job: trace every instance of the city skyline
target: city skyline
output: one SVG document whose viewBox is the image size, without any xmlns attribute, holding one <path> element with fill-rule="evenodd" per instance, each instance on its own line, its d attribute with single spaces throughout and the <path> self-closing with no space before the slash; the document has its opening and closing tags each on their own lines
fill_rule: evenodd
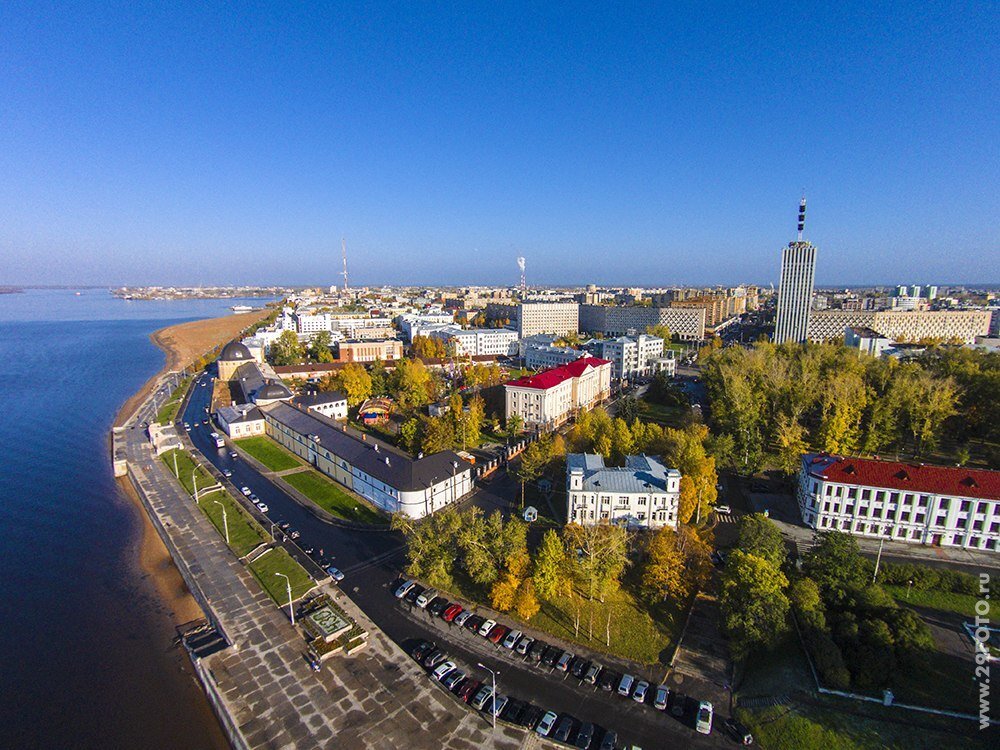
<svg viewBox="0 0 1000 750">
<path fill-rule="evenodd" d="M 817 270 L 817 285 L 893 284 L 900 275 L 955 284 L 990 277 L 999 243 L 995 121 L 981 107 L 995 56 L 986 23 L 968 25 L 965 14 L 930 8 L 904 18 L 865 7 L 792 6 L 787 12 L 730 10 L 704 17 L 699 9 L 590 12 L 557 7 L 466 13 L 460 8 L 319 11 L 264 8 L 241 11 L 85 8 L 69 14 L 26 5 L 5 12 L 4 131 L 0 138 L 0 245 L 7 259 L 0 283 L 337 283 L 341 238 L 346 237 L 352 279 L 362 283 L 517 283 L 516 257 L 526 256 L 528 284 L 778 284 L 778 250 L 793 237 L 788 208 L 806 187 L 813 207 L 809 232 L 826 253 Z M 984 3 L 977 16 L 996 17 L 996 7 Z"/>
</svg>

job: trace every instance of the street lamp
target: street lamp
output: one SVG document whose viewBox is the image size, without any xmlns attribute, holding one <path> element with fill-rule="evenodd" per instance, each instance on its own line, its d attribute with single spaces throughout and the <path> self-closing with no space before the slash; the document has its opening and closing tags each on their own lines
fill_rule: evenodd
<svg viewBox="0 0 1000 750">
<path fill-rule="evenodd" d="M 221 507 L 222 512 L 224 528 L 224 535 L 228 546 L 230 542 L 228 528 L 227 512 L 224 504 L 216 499 L 212 501 Z"/>
<path fill-rule="evenodd" d="M 198 490 L 197 485 L 196 474 L 197 468 L 192 469 L 193 496 L 196 503 L 198 500 Z"/>
<path fill-rule="evenodd" d="M 491 714 L 492 718 L 492 725 L 494 732 L 496 725 L 496 701 L 497 697 L 496 692 L 496 678 L 498 673 L 486 666 L 480 662 L 477 666 L 491 673 L 492 679 L 492 689 L 493 693 L 492 698 Z"/>
<path fill-rule="evenodd" d="M 285 574 L 276 571 L 275 575 L 285 578 L 287 590 L 289 611 L 291 623 L 294 627 L 295 622 L 291 586 L 289 577 Z"/>
</svg>

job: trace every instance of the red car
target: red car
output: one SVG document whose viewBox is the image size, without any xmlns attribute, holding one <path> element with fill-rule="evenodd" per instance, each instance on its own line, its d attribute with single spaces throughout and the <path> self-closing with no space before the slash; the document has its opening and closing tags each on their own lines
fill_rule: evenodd
<svg viewBox="0 0 1000 750">
<path fill-rule="evenodd" d="M 470 678 L 461 684 L 461 686 L 456 694 L 459 699 L 460 699 L 467 704 L 482 686 L 482 682 Z"/>
<path fill-rule="evenodd" d="M 456 604 L 452 604 L 444 610 L 441 616 L 447 622 L 452 622 L 456 616 L 463 611 L 463 606 Z"/>
<path fill-rule="evenodd" d="M 497 623 L 487 636 L 487 639 L 494 644 L 499 644 L 509 631 L 508 627 Z"/>
</svg>

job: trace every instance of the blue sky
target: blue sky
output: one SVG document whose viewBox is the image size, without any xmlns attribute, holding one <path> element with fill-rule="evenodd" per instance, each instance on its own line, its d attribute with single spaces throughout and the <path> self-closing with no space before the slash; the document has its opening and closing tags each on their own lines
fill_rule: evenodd
<svg viewBox="0 0 1000 750">
<path fill-rule="evenodd" d="M 700 284 L 777 281 L 780 247 L 794 237 L 796 205 L 804 187 L 810 203 L 806 235 L 819 247 L 818 284 L 997 282 L 1000 257 L 1000 65 L 997 3 L 649 3 L 609 4 L 562 3 L 246 4 L 209 8 L 200 3 L 48 3 L 4 2 L 0 12 L 0 283 L 334 283 L 339 269 L 341 236 L 347 239 L 352 280 L 358 283 L 515 283 L 517 254 L 526 255 L 530 283 Z"/>
</svg>

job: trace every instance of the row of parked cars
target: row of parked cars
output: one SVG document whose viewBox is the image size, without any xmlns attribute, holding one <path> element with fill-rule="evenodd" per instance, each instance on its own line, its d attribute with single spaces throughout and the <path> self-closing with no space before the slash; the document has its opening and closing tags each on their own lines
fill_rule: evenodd
<svg viewBox="0 0 1000 750">
<path fill-rule="evenodd" d="M 474 675 L 468 674 L 451 661 L 445 652 L 426 640 L 421 640 L 411 651 L 411 656 L 427 670 L 431 677 L 439 682 L 460 700 L 471 707 L 488 715 L 535 732 L 541 736 L 556 740 L 583 750 L 619 750 L 618 735 L 614 731 L 602 729 L 591 722 L 582 722 L 567 714 L 558 714 L 522 700 L 501 694 L 494 694 L 492 683 L 477 679 Z"/>
<path fill-rule="evenodd" d="M 622 674 L 597 662 L 534 638 L 518 630 L 466 610 L 462 605 L 450 601 L 433 589 L 427 589 L 414 581 L 405 581 L 394 592 L 395 596 L 451 624 L 473 632 L 493 643 L 499 649 L 507 649 L 510 653 L 522 656 L 527 662 L 572 675 L 582 683 L 609 692 L 614 691 L 619 695 L 657 710 L 667 712 L 679 719 L 693 719 L 694 729 L 703 734 L 711 734 L 715 707 L 708 701 L 695 701 L 665 685 L 651 686 L 649 682 L 629 674 Z M 727 730 L 743 744 L 752 744 L 752 738 L 746 730 L 732 722 L 727 722 Z"/>
</svg>

